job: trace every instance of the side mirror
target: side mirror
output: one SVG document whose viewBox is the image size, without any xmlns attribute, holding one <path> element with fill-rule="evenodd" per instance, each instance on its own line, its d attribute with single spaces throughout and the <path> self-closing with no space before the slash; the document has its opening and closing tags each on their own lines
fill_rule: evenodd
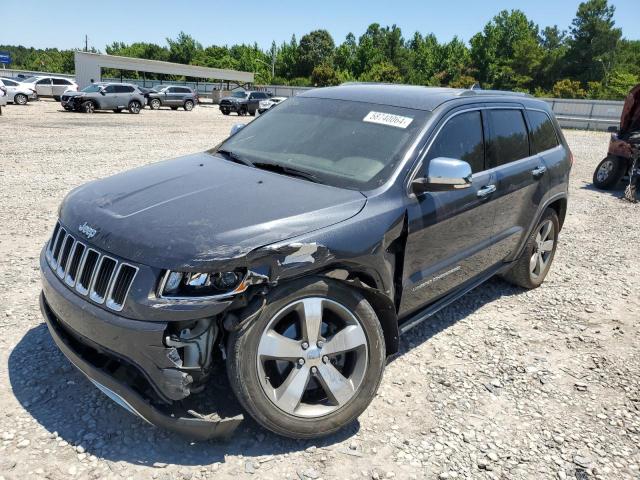
<svg viewBox="0 0 640 480">
<path fill-rule="evenodd" d="M 103 88 L 102 87 L 99 91 L 101 95 L 106 95 L 105 89 Z"/>
<path fill-rule="evenodd" d="M 417 194 L 432 191 L 445 191 L 466 188 L 472 186 L 472 170 L 470 165 L 465 161 L 443 157 L 438 157 L 430 161 L 426 177 L 413 179 L 412 188 L 413 192 Z"/>
<path fill-rule="evenodd" d="M 245 127 L 245 124 L 234 124 L 231 129 L 230 132 L 230 136 L 232 136 L 234 135 L 243 128 Z"/>
</svg>

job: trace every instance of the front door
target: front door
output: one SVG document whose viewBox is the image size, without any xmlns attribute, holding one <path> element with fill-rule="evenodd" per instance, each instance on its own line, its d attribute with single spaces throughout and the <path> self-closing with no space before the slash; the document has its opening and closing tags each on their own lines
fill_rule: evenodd
<svg viewBox="0 0 640 480">
<path fill-rule="evenodd" d="M 454 114 L 445 123 L 426 154 L 418 175 L 426 175 L 430 159 L 442 157 L 464 160 L 471 165 L 473 174 L 471 187 L 457 190 L 425 193 L 417 196 L 408 209 L 408 234 L 406 247 L 400 308 L 400 315 L 410 314 L 446 294 L 470 279 L 484 272 L 497 263 L 493 246 L 494 219 L 495 213 L 494 197 L 495 179 L 493 172 L 487 170 L 485 163 L 484 133 L 481 111 L 475 110 Z"/>
<path fill-rule="evenodd" d="M 36 92 L 38 96 L 53 96 L 52 87 L 52 82 L 51 78 L 45 78 L 38 80 L 35 84 Z"/>
</svg>

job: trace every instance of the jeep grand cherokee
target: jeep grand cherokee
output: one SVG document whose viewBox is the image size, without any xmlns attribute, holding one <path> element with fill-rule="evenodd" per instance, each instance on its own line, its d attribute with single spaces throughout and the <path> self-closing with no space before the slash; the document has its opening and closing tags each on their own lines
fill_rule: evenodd
<svg viewBox="0 0 640 480">
<path fill-rule="evenodd" d="M 255 120 L 210 151 L 150 165 L 81 186 L 69 193 L 59 209 L 59 219 L 40 259 L 43 283 L 41 308 L 55 342 L 76 367 L 119 404 L 148 421 L 200 439 L 231 433 L 242 417 L 223 418 L 183 408 L 183 400 L 196 397 L 224 361 L 230 385 L 240 405 L 261 425 L 281 435 L 308 439 L 334 432 L 360 415 L 375 396 L 388 357 L 397 352 L 399 336 L 497 273 L 523 288 L 539 287 L 550 269 L 567 206 L 567 188 L 572 155 L 547 103 L 527 96 L 501 92 L 362 84 L 311 90 L 288 100 L 268 115 Z"/>
</svg>

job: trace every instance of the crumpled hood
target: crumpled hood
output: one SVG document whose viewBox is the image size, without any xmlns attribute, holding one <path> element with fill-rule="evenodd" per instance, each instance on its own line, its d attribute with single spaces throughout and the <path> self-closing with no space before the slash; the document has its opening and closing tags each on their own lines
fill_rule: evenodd
<svg viewBox="0 0 640 480">
<path fill-rule="evenodd" d="M 224 97 L 219 101 L 224 101 L 222 100 L 228 101 L 234 103 L 240 102 L 246 99 L 242 98 L 227 96 L 229 97 Z"/>
<path fill-rule="evenodd" d="M 200 153 L 150 165 L 91 182 L 70 192 L 60 207 L 60 220 L 79 238 L 84 238 L 77 228 L 85 223 L 97 231 L 89 243 L 120 257 L 152 267 L 188 270 L 214 268 L 216 264 L 238 258 L 259 247 L 284 240 L 343 221 L 356 215 L 364 206 L 366 199 L 360 192 L 336 188 L 237 164 L 208 153 Z"/>
</svg>

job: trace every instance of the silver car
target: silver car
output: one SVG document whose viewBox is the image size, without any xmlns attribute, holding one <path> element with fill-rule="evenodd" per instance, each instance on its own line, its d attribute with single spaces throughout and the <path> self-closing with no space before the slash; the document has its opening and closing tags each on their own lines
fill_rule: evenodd
<svg viewBox="0 0 640 480">
<path fill-rule="evenodd" d="M 92 113 L 97 110 L 112 110 L 117 113 L 126 109 L 131 113 L 138 114 L 144 106 L 146 102 L 144 95 L 136 85 L 123 83 L 94 83 L 77 92 L 67 91 L 61 97 L 61 104 L 65 110 L 74 110 L 88 113 Z"/>
<path fill-rule="evenodd" d="M 0 86 L 6 87 L 7 93 L 6 98 L 7 102 L 19 105 L 24 105 L 31 100 L 37 100 L 37 94 L 35 90 L 15 80 L 0 77 Z"/>
<path fill-rule="evenodd" d="M 59 101 L 62 94 L 68 91 L 77 91 L 78 89 L 76 82 L 68 78 L 49 76 L 32 76 L 20 82 L 36 91 L 37 95 L 41 97 L 53 97 L 54 99 Z"/>
</svg>

